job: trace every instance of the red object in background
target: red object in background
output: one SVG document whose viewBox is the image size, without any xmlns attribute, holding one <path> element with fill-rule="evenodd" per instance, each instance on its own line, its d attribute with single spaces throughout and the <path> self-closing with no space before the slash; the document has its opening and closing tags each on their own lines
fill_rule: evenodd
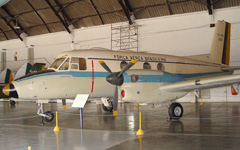
<svg viewBox="0 0 240 150">
<path fill-rule="evenodd" d="M 237 95 L 238 94 L 234 87 L 232 85 L 231 87 L 231 91 L 232 95 Z"/>
<path fill-rule="evenodd" d="M 17 52 L 15 52 L 14 56 L 14 60 L 17 61 Z"/>
<path fill-rule="evenodd" d="M 17 61 L 17 56 L 14 56 L 14 60 Z"/>
</svg>

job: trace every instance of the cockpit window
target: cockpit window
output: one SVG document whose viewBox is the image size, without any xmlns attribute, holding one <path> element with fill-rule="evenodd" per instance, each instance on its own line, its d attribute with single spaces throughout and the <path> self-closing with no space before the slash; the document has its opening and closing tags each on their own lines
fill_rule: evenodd
<svg viewBox="0 0 240 150">
<path fill-rule="evenodd" d="M 60 70 L 68 70 L 69 68 L 69 57 L 61 66 L 59 69 Z"/>
<path fill-rule="evenodd" d="M 49 68 L 52 68 L 57 69 L 63 62 L 66 58 L 67 57 L 63 57 L 56 59 Z"/>
</svg>

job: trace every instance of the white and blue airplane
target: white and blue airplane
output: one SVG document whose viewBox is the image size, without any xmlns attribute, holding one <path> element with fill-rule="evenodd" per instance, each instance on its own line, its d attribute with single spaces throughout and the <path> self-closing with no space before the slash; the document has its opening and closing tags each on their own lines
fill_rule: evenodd
<svg viewBox="0 0 240 150">
<path fill-rule="evenodd" d="M 233 71 L 240 68 L 229 66 L 230 48 L 230 23 L 223 21 L 217 21 L 210 51 L 208 54 L 183 57 L 139 52 L 115 51 L 101 49 L 74 50 L 61 53 L 47 70 L 27 75 L 17 79 L 4 87 L 3 92 L 4 94 L 18 99 L 31 100 L 74 99 L 77 94 L 89 94 L 89 98 L 113 97 L 113 101 L 105 99 L 103 106 L 104 110 L 109 111 L 113 111 L 117 115 L 117 109 L 118 97 L 126 102 L 147 103 L 159 103 L 169 101 L 173 101 L 184 96 L 190 91 L 198 89 L 215 87 L 235 84 L 240 83 L 240 75 L 232 75 Z M 183 114 L 183 109 L 180 103 L 172 103 L 169 109 L 169 114 L 171 118 L 180 118 Z M 44 113 L 41 105 L 37 113 L 44 117 L 44 121 L 52 121 L 54 115 L 50 112 Z"/>
</svg>

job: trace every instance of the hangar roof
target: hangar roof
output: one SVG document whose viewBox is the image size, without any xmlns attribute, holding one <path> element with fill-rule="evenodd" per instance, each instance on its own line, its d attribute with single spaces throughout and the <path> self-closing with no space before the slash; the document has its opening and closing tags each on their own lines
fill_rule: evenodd
<svg viewBox="0 0 240 150">
<path fill-rule="evenodd" d="M 18 39 L 23 40 L 20 33 L 25 33 L 30 36 L 63 31 L 71 32 L 68 26 L 72 25 L 75 29 L 83 27 L 95 26 L 120 22 L 127 21 L 132 25 L 132 15 L 137 19 L 150 18 L 155 17 L 171 15 L 202 11 L 207 11 L 211 15 L 213 9 L 217 9 L 236 6 L 240 6 L 240 0 L 12 0 L 0 8 L 0 41 L 20 38 Z"/>
</svg>

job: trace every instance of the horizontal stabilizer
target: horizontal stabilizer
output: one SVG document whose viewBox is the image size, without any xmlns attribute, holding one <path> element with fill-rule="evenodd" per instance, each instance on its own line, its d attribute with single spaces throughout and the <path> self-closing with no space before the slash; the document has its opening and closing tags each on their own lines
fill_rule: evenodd
<svg viewBox="0 0 240 150">
<path fill-rule="evenodd" d="M 222 71 L 230 71 L 239 70 L 240 68 L 240 66 L 235 66 L 233 67 L 222 67 Z"/>
</svg>

